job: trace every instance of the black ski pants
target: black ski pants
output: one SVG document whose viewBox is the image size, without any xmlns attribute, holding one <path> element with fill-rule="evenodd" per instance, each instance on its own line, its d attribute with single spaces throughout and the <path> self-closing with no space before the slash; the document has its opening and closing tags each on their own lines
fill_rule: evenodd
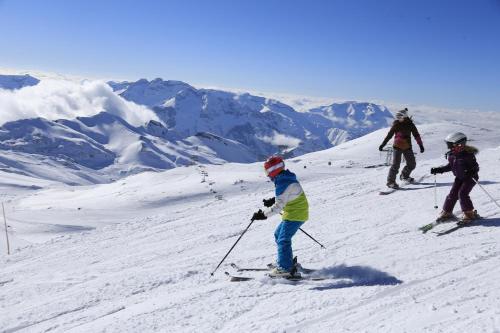
<svg viewBox="0 0 500 333">
<path fill-rule="evenodd" d="M 394 147 L 393 156 L 393 160 L 391 168 L 389 169 L 389 173 L 387 179 L 387 183 L 394 183 L 400 167 L 402 156 L 405 158 L 406 164 L 401 173 L 401 178 L 404 179 L 409 177 L 411 173 L 416 167 L 416 162 L 414 154 L 412 149 L 403 150 Z"/>
</svg>

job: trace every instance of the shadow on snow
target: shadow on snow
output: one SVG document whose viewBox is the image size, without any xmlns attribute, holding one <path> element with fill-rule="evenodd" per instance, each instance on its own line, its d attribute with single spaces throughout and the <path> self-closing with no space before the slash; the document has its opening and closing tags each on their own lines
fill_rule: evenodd
<svg viewBox="0 0 500 333">
<path fill-rule="evenodd" d="M 484 219 L 475 220 L 474 222 L 467 226 L 466 227 L 482 226 L 487 227 L 500 227 L 500 218 L 482 218 Z"/>
<path fill-rule="evenodd" d="M 348 266 L 343 264 L 340 265 L 322 269 L 318 271 L 314 275 L 340 280 L 320 286 L 312 288 L 312 290 L 317 290 L 321 291 L 325 290 L 347 288 L 361 286 L 393 285 L 401 284 L 403 281 L 385 272 L 366 266 Z"/>
</svg>

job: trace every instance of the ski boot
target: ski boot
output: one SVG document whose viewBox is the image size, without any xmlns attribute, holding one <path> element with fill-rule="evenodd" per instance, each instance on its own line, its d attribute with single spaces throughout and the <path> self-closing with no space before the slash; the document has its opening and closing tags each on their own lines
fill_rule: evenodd
<svg viewBox="0 0 500 333">
<path fill-rule="evenodd" d="M 284 278 L 288 279 L 294 277 L 294 276 L 291 271 L 287 271 L 279 267 L 275 267 L 270 271 L 269 276 L 273 278 Z"/>
<path fill-rule="evenodd" d="M 408 177 L 403 176 L 403 174 L 400 175 L 400 180 L 405 183 L 408 184 L 413 184 L 415 181 L 415 179 L 411 177 L 407 176 Z"/>
<path fill-rule="evenodd" d="M 399 185 L 395 182 L 388 182 L 387 185 L 387 187 L 394 189 L 399 189 Z"/>
<path fill-rule="evenodd" d="M 471 210 L 469 211 L 463 211 L 463 214 L 460 222 L 462 223 L 460 224 L 467 224 L 472 222 L 472 221 L 477 219 L 480 218 L 480 217 L 476 210 Z"/>
<path fill-rule="evenodd" d="M 436 222 L 443 222 L 457 218 L 451 212 L 447 212 L 443 210 L 440 214 L 436 220 Z"/>
</svg>

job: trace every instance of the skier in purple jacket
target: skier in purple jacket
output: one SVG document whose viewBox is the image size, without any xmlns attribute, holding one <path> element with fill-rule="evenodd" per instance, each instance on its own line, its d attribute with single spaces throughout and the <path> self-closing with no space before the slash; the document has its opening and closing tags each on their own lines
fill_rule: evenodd
<svg viewBox="0 0 500 333">
<path fill-rule="evenodd" d="M 478 217 L 469 195 L 476 182 L 479 178 L 478 174 L 479 166 L 474 155 L 479 151 L 476 148 L 466 145 L 467 138 L 464 133 L 457 132 L 447 136 L 445 140 L 450 151 L 447 154 L 448 164 L 444 166 L 436 167 L 431 168 L 431 174 L 437 174 L 451 171 L 454 175 L 455 179 L 451 189 L 443 205 L 443 210 L 438 218 L 440 222 L 448 219 L 453 218 L 453 209 L 458 199 L 459 200 L 463 214 L 462 220 L 469 222 Z"/>
</svg>

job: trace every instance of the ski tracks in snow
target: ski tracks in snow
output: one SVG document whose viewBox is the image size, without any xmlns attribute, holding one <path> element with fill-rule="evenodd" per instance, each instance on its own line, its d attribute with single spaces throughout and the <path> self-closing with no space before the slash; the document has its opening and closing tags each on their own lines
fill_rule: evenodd
<svg viewBox="0 0 500 333">
<path fill-rule="evenodd" d="M 305 267 L 323 269 L 331 274 L 332 280 L 302 283 L 269 283 L 262 279 L 236 284 L 229 283 L 222 272 L 228 267 L 225 263 L 213 278 L 209 274 L 248 224 L 251 215 L 273 191 L 273 186 L 261 175 L 244 178 L 241 173 L 232 173 L 224 166 L 206 166 L 206 185 L 217 186 L 217 194 L 223 194 L 223 200 L 215 199 L 209 188 L 199 185 L 203 175 L 194 168 L 185 170 L 198 179 L 191 179 L 199 192 L 189 188 L 183 192 L 167 178 L 164 185 L 186 200 L 162 201 L 161 196 L 147 202 L 166 203 L 162 207 L 146 205 L 141 212 L 145 217 L 130 217 L 127 210 L 109 212 L 124 218 L 122 223 L 101 226 L 82 234 L 67 234 L 42 244 L 25 247 L 7 259 L 2 258 L 0 294 L 3 330 L 85 332 L 106 329 L 110 331 L 213 332 L 253 331 L 340 332 L 346 331 L 375 332 L 491 331 L 500 324 L 493 321 L 499 317 L 500 289 L 497 277 L 500 273 L 497 263 L 499 230 L 496 224 L 472 227 L 439 239 L 419 231 L 418 227 L 433 219 L 436 213 L 433 209 L 433 188 L 399 192 L 383 197 L 374 194 L 385 181 L 386 171 L 354 167 L 318 177 L 315 163 L 297 172 L 311 205 L 310 220 L 302 227 L 326 246 L 326 251 L 300 233 L 294 238 L 294 252 Z M 273 261 L 276 252 L 273 235 L 279 216 L 255 223 L 226 260 L 259 267 Z M 473 198 L 481 212 L 493 213 L 492 205 L 474 191 Z M 442 187 L 437 194 L 443 199 L 448 187 Z M 497 197 L 500 193 L 493 183 L 491 189 Z M 416 169 L 415 174 L 425 174 L 424 167 Z M 497 163 L 497 156 L 493 154 L 490 163 Z"/>
</svg>

